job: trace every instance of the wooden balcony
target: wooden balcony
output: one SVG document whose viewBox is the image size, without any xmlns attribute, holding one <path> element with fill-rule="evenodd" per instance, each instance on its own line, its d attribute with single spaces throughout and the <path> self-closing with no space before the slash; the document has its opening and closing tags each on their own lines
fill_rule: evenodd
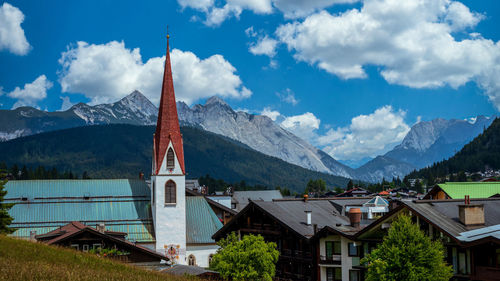
<svg viewBox="0 0 500 281">
<path fill-rule="evenodd" d="M 321 255 L 319 264 L 322 265 L 341 265 L 341 255 L 337 255 L 327 256 Z"/>
</svg>

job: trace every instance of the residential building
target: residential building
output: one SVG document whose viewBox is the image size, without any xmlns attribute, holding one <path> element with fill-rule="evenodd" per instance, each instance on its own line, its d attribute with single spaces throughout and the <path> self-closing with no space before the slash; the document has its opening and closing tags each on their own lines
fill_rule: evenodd
<svg viewBox="0 0 500 281">
<path fill-rule="evenodd" d="M 35 240 L 51 245 L 56 245 L 75 249 L 86 252 L 93 250 L 105 249 L 108 250 L 115 249 L 121 253 L 115 256 L 108 257 L 119 260 L 123 262 L 135 263 L 158 262 L 169 260 L 165 256 L 149 248 L 141 246 L 126 240 L 125 237 L 127 233 L 121 232 L 117 232 L 106 230 L 105 226 L 102 224 L 95 228 L 83 224 L 79 222 L 71 222 L 63 226 L 45 234 L 35 236 Z"/>
<path fill-rule="evenodd" d="M 472 198 L 481 198 L 500 197 L 500 182 L 489 181 L 487 182 L 448 182 L 440 184 L 436 184 L 424 197 L 423 199 L 435 199 L 439 200 L 446 199 L 463 199 L 466 195 Z"/>
<path fill-rule="evenodd" d="M 280 199 L 269 202 L 261 200 L 252 201 L 212 237 L 218 240 L 235 231 L 240 236 L 248 234 L 261 234 L 266 241 L 272 241 L 276 244 L 280 254 L 276 267 L 276 276 L 278 280 L 349 280 L 349 275 L 355 278 L 360 275 L 360 271 L 352 267 L 359 264 L 358 246 L 354 238 L 355 234 L 365 226 L 359 208 L 351 208 L 349 215 L 343 215 L 338 209 L 340 205 L 335 206 L 332 202 L 341 201 L 346 199 Z"/>
<path fill-rule="evenodd" d="M 359 187 L 355 187 L 342 193 L 335 195 L 335 197 L 365 197 L 370 195 L 372 193 L 367 190 L 363 188 Z"/>
<path fill-rule="evenodd" d="M 445 257 L 448 264 L 452 265 L 454 275 L 452 280 L 500 280 L 500 199 L 496 198 L 483 199 L 457 200 L 427 200 L 401 201 L 400 205 L 381 218 L 357 233 L 356 238 L 363 246 L 362 256 L 369 253 L 383 238 L 392 221 L 399 215 L 404 214 L 411 216 L 413 222 L 420 226 L 423 231 L 433 239 L 441 241 L 445 247 Z"/>
</svg>

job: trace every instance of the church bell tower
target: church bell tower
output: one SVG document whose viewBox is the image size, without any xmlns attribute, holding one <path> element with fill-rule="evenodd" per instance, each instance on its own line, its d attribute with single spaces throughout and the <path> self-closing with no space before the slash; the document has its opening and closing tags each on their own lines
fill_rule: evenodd
<svg viewBox="0 0 500 281">
<path fill-rule="evenodd" d="M 186 214 L 185 185 L 185 171 L 182 136 L 180 130 L 172 74 L 169 47 L 169 35 L 167 35 L 167 45 L 163 79 L 157 124 L 154 136 L 151 184 L 151 204 L 156 242 L 156 250 L 173 258 L 174 263 L 185 264 L 186 240 Z"/>
</svg>

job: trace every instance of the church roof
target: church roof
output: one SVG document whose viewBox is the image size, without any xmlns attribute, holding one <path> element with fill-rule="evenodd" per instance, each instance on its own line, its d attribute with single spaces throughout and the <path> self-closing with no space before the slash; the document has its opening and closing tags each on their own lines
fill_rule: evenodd
<svg viewBox="0 0 500 281">
<path fill-rule="evenodd" d="M 6 184 L 7 194 L 5 198 L 7 203 L 16 203 L 9 212 L 14 219 L 11 226 L 18 229 L 12 235 L 23 238 L 30 238 L 30 231 L 36 231 L 36 234 L 44 234 L 57 229 L 73 221 L 78 221 L 86 225 L 96 227 L 99 223 L 104 223 L 107 231 L 122 232 L 127 233 L 127 240 L 150 243 L 155 241 L 152 218 L 150 214 L 150 189 L 143 180 L 112 179 L 114 180 L 32 180 L 10 181 Z"/>
<path fill-rule="evenodd" d="M 158 174 L 160 168 L 163 160 L 165 157 L 169 143 L 172 142 L 174 150 L 183 173 L 185 175 L 184 159 L 182 137 L 180 130 L 175 97 L 171 66 L 168 35 L 167 36 L 167 46 L 165 64 L 163 81 L 156 130 L 154 138 L 154 153 L 155 169 L 154 174 Z"/>
<path fill-rule="evenodd" d="M 7 194 L 5 198 L 6 203 L 17 203 L 8 211 L 14 220 L 11 226 L 18 229 L 11 235 L 22 238 L 30 238 L 30 232 L 36 231 L 36 235 L 42 235 L 53 231 L 57 232 L 60 227 L 78 221 L 77 227 L 82 225 L 94 227 L 104 222 L 107 231 L 127 233 L 126 239 L 134 242 L 151 243 L 155 242 L 153 223 L 150 206 L 150 190 L 145 181 L 137 179 L 100 179 L 98 180 L 29 180 L 9 181 L 6 185 Z M 186 196 L 186 225 L 187 243 L 194 243 L 199 244 L 216 242 L 210 237 L 223 225 L 203 196 Z"/>
<path fill-rule="evenodd" d="M 186 221 L 187 227 L 186 232 L 187 238 L 186 240 L 187 244 L 194 244 L 215 243 L 215 240 L 211 236 L 221 228 L 222 224 L 219 219 L 213 211 L 205 198 L 201 196 L 186 196 Z"/>
</svg>

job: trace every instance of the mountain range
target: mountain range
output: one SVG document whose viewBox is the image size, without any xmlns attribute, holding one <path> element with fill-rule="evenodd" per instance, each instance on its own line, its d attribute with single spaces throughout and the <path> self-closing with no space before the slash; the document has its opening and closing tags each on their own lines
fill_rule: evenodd
<svg viewBox="0 0 500 281">
<path fill-rule="evenodd" d="M 372 159 L 363 165 L 355 169 L 341 163 L 326 153 L 286 130 L 266 116 L 251 114 L 234 110 L 220 98 L 213 97 L 208 99 L 204 105 L 198 104 L 191 107 L 180 101 L 177 105 L 179 118 L 182 125 L 195 127 L 236 140 L 259 152 L 311 170 L 364 181 L 375 182 L 385 178 L 402 177 L 414 170 L 447 158 L 451 156 L 491 124 L 492 118 L 480 116 L 473 121 L 435 119 L 428 122 L 419 122 L 413 126 L 401 144 L 385 154 Z M 76 104 L 64 112 L 47 112 L 28 107 L 21 107 L 14 110 L 0 110 L 0 141 L 44 132 L 89 125 L 114 124 L 155 125 L 157 116 L 157 108 L 143 95 L 139 91 L 135 91 L 115 103 L 90 106 L 83 103 Z"/>
</svg>

